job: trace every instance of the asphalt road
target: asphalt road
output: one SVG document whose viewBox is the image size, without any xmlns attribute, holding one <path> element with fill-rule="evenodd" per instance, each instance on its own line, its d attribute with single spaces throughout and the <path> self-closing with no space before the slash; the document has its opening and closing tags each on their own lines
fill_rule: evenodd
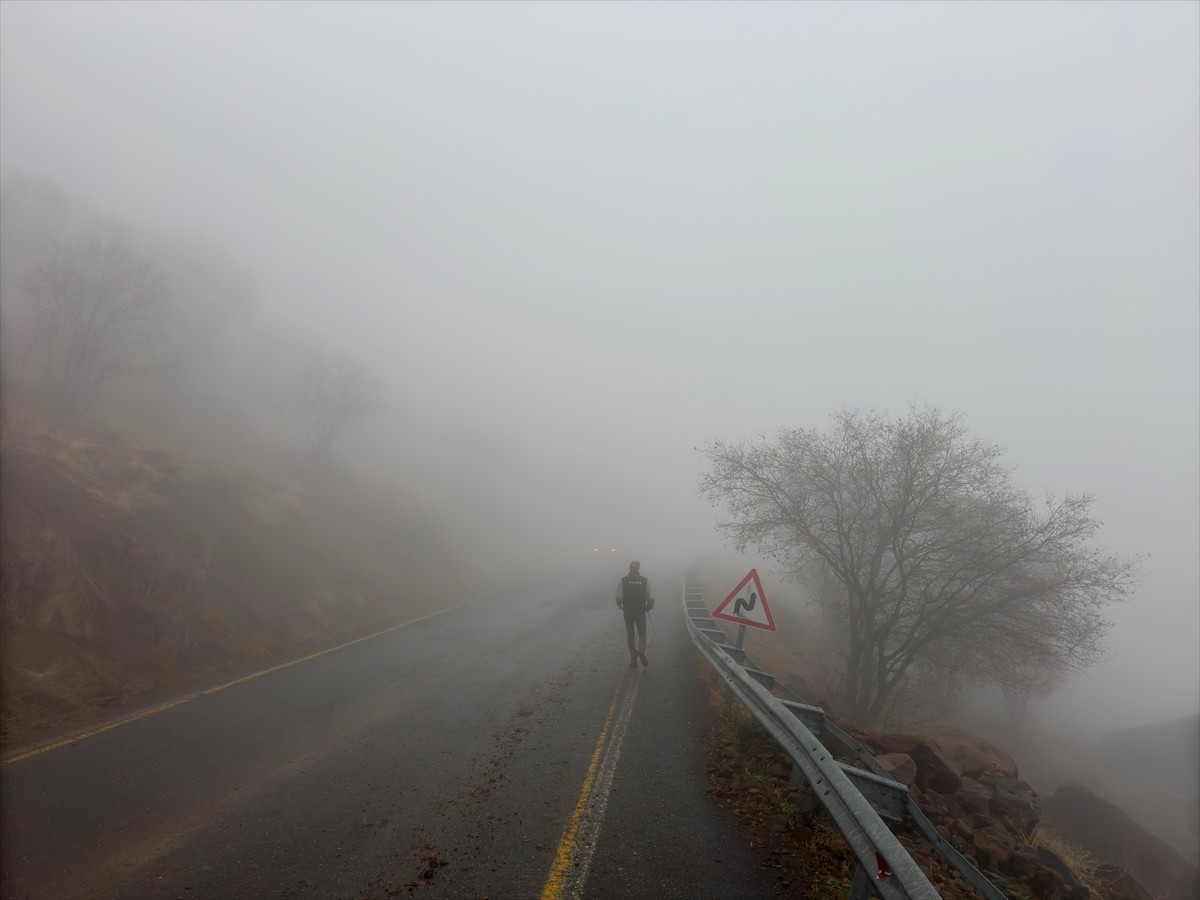
<svg viewBox="0 0 1200 900">
<path fill-rule="evenodd" d="M 611 597 L 620 571 L 505 598 L 473 601 L 419 622 L 191 700 L 74 743 L 0 767 L 0 895 L 7 898 L 508 897 L 734 898 L 778 896 L 783 888 L 723 811 L 706 794 L 703 735 L 709 720 L 697 678 L 697 656 L 686 634 L 677 583 L 654 577 L 659 599 L 647 670 L 629 670 L 622 621 Z"/>
</svg>

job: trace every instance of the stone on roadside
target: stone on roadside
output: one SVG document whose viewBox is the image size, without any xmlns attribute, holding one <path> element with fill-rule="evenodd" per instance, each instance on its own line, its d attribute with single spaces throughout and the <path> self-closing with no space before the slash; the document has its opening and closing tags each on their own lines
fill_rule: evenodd
<svg viewBox="0 0 1200 900">
<path fill-rule="evenodd" d="M 989 805 L 991 815 L 1012 833 L 1024 836 L 1032 833 L 1040 820 L 1040 804 L 1037 794 L 1029 784 L 1016 778 L 997 778 L 992 785 L 992 795 Z"/>
<path fill-rule="evenodd" d="M 957 771 L 944 754 L 936 739 L 930 735 L 923 735 L 916 732 L 896 732 L 869 736 L 866 741 L 880 754 L 900 753 L 909 756 L 916 766 L 917 772 L 915 782 L 922 790 L 931 790 L 944 794 L 954 793 L 960 787 L 961 779 Z"/>
<path fill-rule="evenodd" d="M 989 868 L 996 869 L 1006 866 L 1013 857 L 1016 850 L 1016 844 L 1012 837 L 1002 829 L 993 825 L 976 831 L 973 836 L 973 844 L 977 852 L 978 858 Z"/>
<path fill-rule="evenodd" d="M 897 781 L 909 787 L 913 786 L 916 780 L 917 768 L 912 758 L 906 754 L 900 753 L 887 753 L 876 757 L 876 761 Z"/>
</svg>

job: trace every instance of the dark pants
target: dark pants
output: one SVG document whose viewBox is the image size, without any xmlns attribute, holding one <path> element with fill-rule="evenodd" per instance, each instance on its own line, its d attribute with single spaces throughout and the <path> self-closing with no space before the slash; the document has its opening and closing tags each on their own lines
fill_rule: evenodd
<svg viewBox="0 0 1200 900">
<path fill-rule="evenodd" d="M 635 625 L 639 643 L 645 644 L 646 638 L 646 612 L 645 608 L 634 609 L 624 608 L 624 619 L 627 631 L 627 641 L 631 659 L 636 659 L 637 650 L 634 637 Z"/>
</svg>

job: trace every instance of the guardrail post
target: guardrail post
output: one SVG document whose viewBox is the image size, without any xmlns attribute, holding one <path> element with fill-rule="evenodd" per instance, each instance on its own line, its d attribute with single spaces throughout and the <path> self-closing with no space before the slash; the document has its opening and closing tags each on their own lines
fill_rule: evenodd
<svg viewBox="0 0 1200 900">
<path fill-rule="evenodd" d="M 797 764 L 793 763 L 790 774 L 789 781 L 789 787 L 794 788 L 799 788 L 804 786 L 808 783 L 802 769 Z"/>
<path fill-rule="evenodd" d="M 737 651 L 741 652 L 743 661 L 745 657 L 743 646 L 746 626 L 739 624 L 735 647 Z M 727 686 L 725 701 L 726 701 L 726 712 L 730 712 L 732 699 L 732 686 Z"/>
<path fill-rule="evenodd" d="M 869 900 L 872 888 L 870 876 L 863 865 L 860 862 L 856 867 L 847 900 Z"/>
</svg>

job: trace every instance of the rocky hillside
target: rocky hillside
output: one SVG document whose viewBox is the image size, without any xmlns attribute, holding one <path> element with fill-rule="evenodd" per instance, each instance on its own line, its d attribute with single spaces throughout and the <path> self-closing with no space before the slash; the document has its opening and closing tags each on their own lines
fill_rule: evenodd
<svg viewBox="0 0 1200 900">
<path fill-rule="evenodd" d="M 1017 762 L 1001 749 L 958 729 L 931 727 L 900 733 L 874 734 L 856 731 L 849 722 L 838 723 L 872 749 L 876 758 L 903 783 L 940 833 L 1011 900 L 1192 900 L 1196 895 L 1196 870 L 1166 844 L 1150 836 L 1116 808 L 1082 789 L 1061 789 L 1051 798 L 1042 798 L 1020 777 Z M 723 684 L 702 661 L 698 675 L 710 682 L 714 723 L 709 735 L 709 773 L 713 795 L 727 806 L 761 848 L 783 884 L 798 897 L 832 898 L 848 896 L 856 861 L 831 821 L 809 802 L 809 787 L 790 787 L 791 757 L 737 704 L 725 710 Z M 970 900 L 981 895 L 935 851 L 911 821 L 897 824 L 894 832 L 945 900 Z M 838 758 L 852 765 L 858 761 L 848 754 Z"/>
<path fill-rule="evenodd" d="M 5 403 L 0 443 L 0 636 L 3 740 L 20 743 L 204 677 L 366 631 L 395 616 L 415 615 L 445 603 L 460 570 L 421 512 L 383 494 L 332 476 L 316 487 L 274 482 L 249 470 L 200 465 L 175 448 L 152 446 L 14 402 Z"/>
<path fill-rule="evenodd" d="M 961 729 L 932 725 L 892 732 L 869 732 L 839 718 L 836 723 L 866 746 L 895 779 L 902 782 L 940 833 L 1012 900 L 1194 900 L 1200 896 L 1200 872 L 1174 848 L 1144 829 L 1114 803 L 1081 786 L 1065 786 L 1044 797 L 1021 776 L 1018 760 L 1001 748 Z M 713 794 L 728 806 L 767 851 L 770 862 L 798 897 L 846 897 L 856 862 L 825 815 L 810 811 L 808 789 L 788 786 L 792 761 L 737 703 L 726 711 L 723 685 L 702 661 L 699 674 L 711 683 L 714 726 L 710 734 L 710 773 Z M 783 639 L 789 617 L 786 607 L 773 610 L 781 632 L 747 634 L 745 644 L 755 665 L 810 702 L 821 700 L 821 687 L 829 681 Z M 980 896 L 926 841 L 912 823 L 901 823 L 895 832 L 945 900 L 963 900 Z M 861 765 L 856 756 L 827 741 L 826 746 L 846 764 Z M 731 641 L 737 626 L 727 626 Z"/>
</svg>

